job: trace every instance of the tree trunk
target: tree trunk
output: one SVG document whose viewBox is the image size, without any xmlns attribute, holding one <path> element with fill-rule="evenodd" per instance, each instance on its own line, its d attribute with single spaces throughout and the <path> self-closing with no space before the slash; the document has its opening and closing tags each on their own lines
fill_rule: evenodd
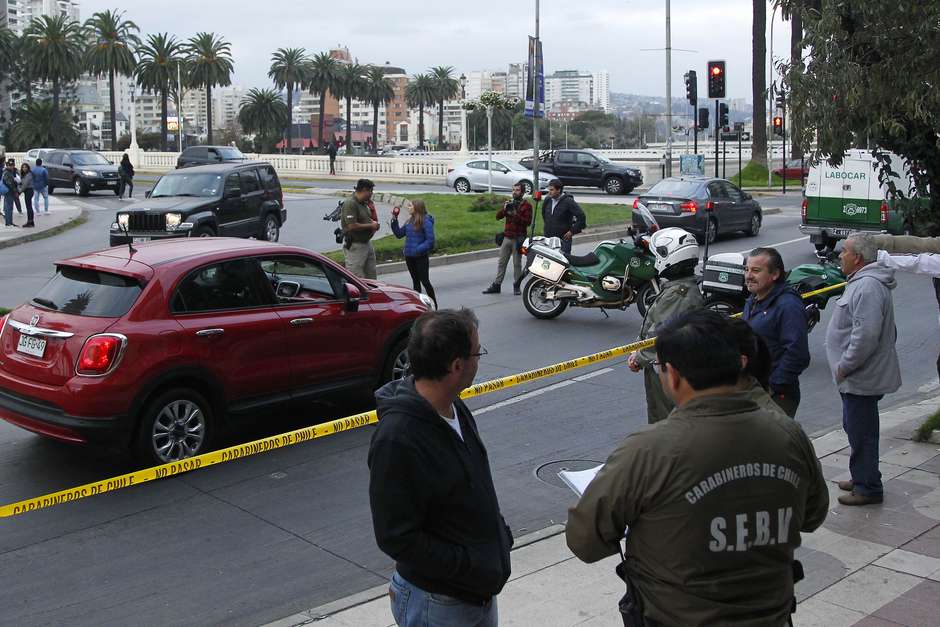
<svg viewBox="0 0 940 627">
<path fill-rule="evenodd" d="M 424 106 L 422 103 L 419 107 L 419 128 L 418 126 L 419 134 L 419 147 L 422 148 L 424 147 Z"/>
<path fill-rule="evenodd" d="M 207 145 L 213 145 L 212 124 L 212 116 L 211 93 L 211 85 L 207 84 L 206 86 L 207 112 Z"/>
<path fill-rule="evenodd" d="M 117 151 L 117 143 L 118 141 L 116 125 L 116 103 L 114 83 L 114 71 L 113 68 L 109 70 L 109 79 L 110 113 L 111 134 L 112 132 L 111 149 L 113 151 Z"/>
<path fill-rule="evenodd" d="M 54 120 L 57 116 L 59 111 L 60 95 L 60 89 L 58 76 L 52 79 L 53 105 L 53 110 Z"/>
<path fill-rule="evenodd" d="M 167 144 L 168 124 L 167 120 L 168 112 L 168 106 L 169 88 L 167 83 L 161 86 L 161 145 L 161 152 L 167 152 Z M 177 133 L 179 133 L 179 125 L 178 127 Z"/>
<path fill-rule="evenodd" d="M 442 98 L 439 102 L 439 135 L 438 150 L 444 150 L 444 137 L 443 132 L 444 120 L 444 101 Z"/>
<path fill-rule="evenodd" d="M 324 113 L 326 94 L 325 96 L 325 90 L 320 93 L 318 123 L 318 149 L 322 150 L 323 146 L 324 117 Z"/>
<path fill-rule="evenodd" d="M 763 166 L 767 166 L 767 109 L 766 84 L 766 0 L 753 0 L 752 49 L 752 94 L 753 108 L 752 117 L 753 121 L 752 138 L 752 161 Z M 717 129 L 717 119 L 715 123 Z"/>
<path fill-rule="evenodd" d="M 351 96 L 346 96 L 346 156 L 352 156 L 351 113 Z"/>
<path fill-rule="evenodd" d="M 373 123 L 372 140 L 373 148 L 373 152 L 377 153 L 377 130 L 379 111 L 379 105 L 378 101 L 373 103 L 374 109 Z"/>
<path fill-rule="evenodd" d="M 287 87 L 287 101 L 288 117 L 286 131 L 286 147 L 288 152 L 292 152 L 293 148 L 292 143 L 292 100 L 293 84 L 288 82 Z"/>
<path fill-rule="evenodd" d="M 790 16 L 791 34 L 790 64 L 794 71 L 802 72 L 803 68 L 802 61 L 802 53 L 803 49 L 802 42 L 803 35 L 801 7 L 794 7 Z M 788 114 L 787 123 L 790 129 L 791 145 L 791 159 L 797 160 L 801 158 L 804 153 L 803 148 L 799 144 L 799 140 L 802 134 L 802 130 L 793 122 L 794 118 L 789 113 L 790 108 L 788 104 Z"/>
</svg>

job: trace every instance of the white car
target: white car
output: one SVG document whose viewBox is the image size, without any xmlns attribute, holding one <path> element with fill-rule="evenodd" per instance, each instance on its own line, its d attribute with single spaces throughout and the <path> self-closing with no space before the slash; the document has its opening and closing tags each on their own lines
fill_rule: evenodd
<svg viewBox="0 0 940 627">
<path fill-rule="evenodd" d="M 25 162 L 33 168 L 36 164 L 36 158 L 42 158 L 45 164 L 48 160 L 48 156 L 53 152 L 53 149 L 35 148 L 28 151 L 25 156 Z"/>
<path fill-rule="evenodd" d="M 449 168 L 446 180 L 446 184 L 461 193 L 469 193 L 475 191 L 484 191 L 488 189 L 489 176 L 487 159 L 483 158 L 474 160 Z M 492 159 L 492 190 L 510 191 L 516 183 L 522 183 L 526 194 L 531 194 L 533 189 L 532 180 L 532 171 L 513 161 Z M 551 174 L 539 172 L 539 190 L 547 190 L 548 183 L 554 178 Z"/>
</svg>

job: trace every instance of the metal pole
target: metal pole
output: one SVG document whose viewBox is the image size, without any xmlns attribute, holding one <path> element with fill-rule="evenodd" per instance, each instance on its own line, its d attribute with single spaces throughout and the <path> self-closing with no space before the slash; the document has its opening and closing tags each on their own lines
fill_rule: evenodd
<svg viewBox="0 0 940 627">
<path fill-rule="evenodd" d="M 488 193 L 492 195 L 492 124 L 493 106 L 486 106 L 487 122 L 487 158 L 488 180 Z"/>
<path fill-rule="evenodd" d="M 177 64 L 178 76 L 177 107 L 178 126 L 177 133 L 178 131 L 179 149 L 182 154 L 183 148 L 183 125 L 182 102 L 181 73 L 181 68 L 180 64 Z"/>
<path fill-rule="evenodd" d="M 671 4 L 670 0 L 666 0 L 666 105 L 667 127 L 666 168 L 666 176 L 672 176 L 672 112 L 671 89 Z"/>
<path fill-rule="evenodd" d="M 717 178 L 719 174 L 719 125 L 720 121 L 719 116 L 719 101 L 717 98 L 715 101 L 715 112 L 716 110 L 714 127 L 715 145 L 715 177 Z"/>
<path fill-rule="evenodd" d="M 742 183 L 742 138 L 743 132 L 739 130 L 738 133 L 738 144 L 739 152 L 738 159 L 739 165 L 738 180 L 738 186 L 741 187 Z"/>
<path fill-rule="evenodd" d="M 693 118 L 694 140 L 694 147 L 693 154 L 698 154 L 697 143 L 698 128 L 697 107 L 697 99 L 696 103 L 693 107 Z"/>
<path fill-rule="evenodd" d="M 772 158 L 772 133 L 771 129 L 772 125 L 774 100 L 775 82 L 773 79 L 773 29 L 776 10 L 776 4 L 773 9 L 770 24 L 770 47 L 768 52 L 769 62 L 768 80 L 770 80 L 770 86 L 768 90 L 768 118 L 765 122 L 765 126 L 768 130 L 767 134 L 767 150 L 768 188 L 772 187 L 772 174 L 771 170 Z"/>
<path fill-rule="evenodd" d="M 781 157 L 782 165 L 782 193 L 786 195 L 786 113 L 785 94 L 782 90 L 781 94 L 782 98 L 781 117 L 782 147 L 782 153 Z"/>
<path fill-rule="evenodd" d="M 727 146 L 727 142 L 723 140 L 722 143 L 722 178 L 727 178 L 726 173 L 726 160 Z"/>
</svg>

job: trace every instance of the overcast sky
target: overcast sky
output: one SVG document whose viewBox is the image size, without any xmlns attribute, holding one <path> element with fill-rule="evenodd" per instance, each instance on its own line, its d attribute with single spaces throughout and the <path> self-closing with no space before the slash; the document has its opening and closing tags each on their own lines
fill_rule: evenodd
<svg viewBox="0 0 940 627">
<path fill-rule="evenodd" d="M 525 61 L 528 35 L 533 34 L 535 0 L 477 0 L 470 2 L 415 0 L 359 0 L 347 3 L 313 0 L 81 0 L 82 20 L 98 11 L 119 7 L 141 28 L 141 34 L 166 31 L 184 40 L 198 31 L 214 31 L 232 43 L 236 83 L 245 87 L 270 86 L 267 76 L 271 53 L 278 47 L 302 47 L 317 53 L 342 43 L 360 63 L 391 63 L 414 75 L 433 65 L 453 65 L 457 74 L 474 70 L 505 70 L 508 63 Z M 610 71 L 610 91 L 657 95 L 665 95 L 665 53 L 645 49 L 665 47 L 665 0 L 541 0 L 541 27 L 546 71 L 573 69 Z M 673 95 L 684 96 L 683 73 L 689 69 L 698 71 L 700 95 L 703 91 L 706 60 L 727 59 L 728 96 L 750 98 L 751 0 L 672 0 Z M 774 33 L 775 55 L 788 56 L 789 24 L 781 22 L 778 10 Z"/>
</svg>

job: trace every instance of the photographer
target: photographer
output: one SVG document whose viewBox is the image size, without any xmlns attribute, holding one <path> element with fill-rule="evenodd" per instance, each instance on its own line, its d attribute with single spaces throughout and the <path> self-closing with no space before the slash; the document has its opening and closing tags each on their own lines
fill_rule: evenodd
<svg viewBox="0 0 940 627">
<path fill-rule="evenodd" d="M 501 284 L 504 278 L 510 255 L 513 259 L 514 273 L 514 295 L 520 295 L 521 291 L 518 285 L 521 280 L 522 268 L 522 259 L 520 248 L 525 237 L 527 228 L 532 221 L 532 205 L 524 199 L 524 187 L 520 184 L 514 184 L 512 194 L 512 198 L 504 203 L 503 208 L 496 212 L 496 220 L 505 219 L 504 232 L 496 236 L 500 246 L 500 252 L 496 277 L 493 283 L 481 293 L 486 294 L 497 294 L 501 292 Z"/>
</svg>

